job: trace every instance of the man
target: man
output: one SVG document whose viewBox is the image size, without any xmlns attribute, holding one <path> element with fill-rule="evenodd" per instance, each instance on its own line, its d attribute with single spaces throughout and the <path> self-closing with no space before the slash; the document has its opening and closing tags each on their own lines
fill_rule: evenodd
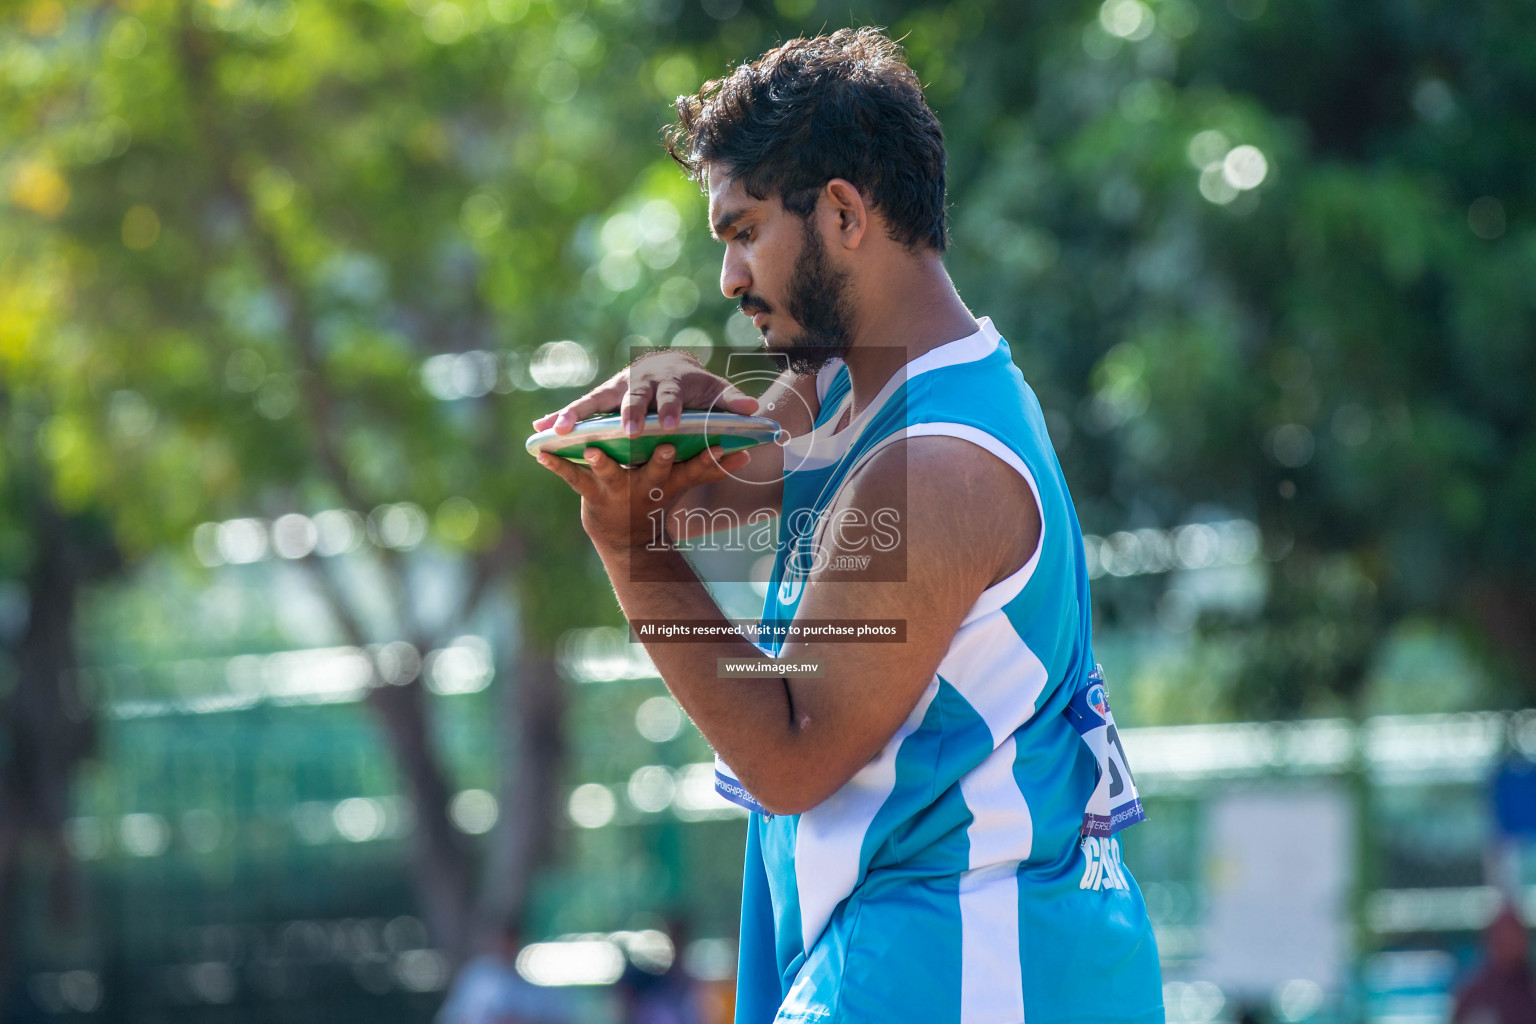
<svg viewBox="0 0 1536 1024">
<path fill-rule="evenodd" d="M 1142 816 L 1091 652 L 1089 600 L 1080 529 L 1037 404 L 991 322 L 973 318 L 945 273 L 943 133 L 897 46 L 874 29 L 793 40 L 680 100 L 669 151 L 707 190 L 712 231 L 726 245 L 720 285 L 791 365 L 760 402 L 794 440 L 720 458 L 718 450 L 678 464 L 666 445 L 647 464 L 629 470 L 589 448 L 590 469 L 541 455 L 581 496 L 581 517 L 629 619 L 726 620 L 669 538 L 655 544 L 649 525 L 663 515 L 673 538 L 698 531 L 689 508 L 779 512 L 779 548 L 763 615 L 765 623 L 878 620 L 905 624 L 902 643 L 841 643 L 793 637 L 646 644 L 662 678 L 720 756 L 721 792 L 755 810 L 749 818 L 738 981 L 737 1024 L 792 1021 L 889 1022 L 1162 1021 L 1158 959 L 1144 904 L 1112 833 Z M 653 404 L 665 429 L 684 406 L 755 412 L 760 404 L 677 354 L 646 358 L 535 426 L 567 432 L 578 418 L 618 408 L 632 434 Z M 760 679 L 719 679 L 717 658 L 756 658 Z M 820 662 L 820 678 L 774 671 L 776 663 Z"/>
</svg>

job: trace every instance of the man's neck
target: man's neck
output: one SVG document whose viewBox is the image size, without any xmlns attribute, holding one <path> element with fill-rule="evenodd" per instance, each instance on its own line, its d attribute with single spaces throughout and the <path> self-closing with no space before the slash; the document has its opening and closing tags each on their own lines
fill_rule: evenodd
<svg viewBox="0 0 1536 1024">
<path fill-rule="evenodd" d="M 852 385 L 853 415 L 860 414 L 874 401 L 887 382 L 909 362 L 937 347 L 973 334 L 980 327 L 959 296 L 937 255 L 927 260 L 902 260 L 893 273 L 882 275 L 878 294 L 870 295 L 846 360 Z"/>
</svg>

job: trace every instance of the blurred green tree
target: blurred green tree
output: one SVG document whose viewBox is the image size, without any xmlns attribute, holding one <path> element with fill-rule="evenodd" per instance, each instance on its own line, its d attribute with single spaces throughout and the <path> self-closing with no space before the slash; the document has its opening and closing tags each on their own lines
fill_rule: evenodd
<svg viewBox="0 0 1536 1024">
<path fill-rule="evenodd" d="M 1536 494 L 1536 304 L 1527 285 L 1536 255 L 1530 176 L 1520 172 L 1535 84 L 1530 20 L 1504 9 L 1435 3 L 1396 8 L 1255 0 L 1112 0 L 1070 8 L 966 4 L 921 8 L 898 21 L 949 132 L 956 250 L 950 265 L 966 296 L 998 320 L 1045 405 L 1087 529 L 1103 533 L 1239 514 L 1261 525 L 1269 596 L 1240 615 L 1214 607 L 1196 619 L 1201 651 L 1227 650 L 1232 668 L 1213 706 L 1175 705 L 1174 715 L 1263 716 L 1349 712 L 1383 642 L 1416 616 L 1451 623 L 1502 684 L 1499 701 L 1530 701 L 1536 660 L 1536 538 L 1529 511 Z M 1096 591 L 1110 624 L 1149 621 L 1168 588 L 1106 579 Z"/>
<path fill-rule="evenodd" d="M 589 309 L 578 284 L 585 268 L 569 243 L 591 211 L 618 201 L 653 152 L 658 95 L 626 88 L 652 68 L 637 47 L 601 64 L 608 39 L 625 37 L 624 11 L 606 25 L 557 8 L 505 2 L 481 8 L 148 2 L 125 8 L 33 3 L 10 15 L 3 38 L 13 97 L 4 107 L 9 209 L 0 238 L 4 294 L 0 349 L 7 381 L 25 391 L 32 430 L 12 447 L 37 463 L 36 491 L 66 514 L 105 513 L 118 551 L 135 562 L 162 548 L 189 553 L 194 526 L 207 519 L 341 509 L 369 519 L 371 583 L 345 577 L 300 534 L 296 559 L 314 576 L 345 641 L 360 647 L 404 639 L 420 653 L 443 646 L 489 591 L 512 587 L 520 610 L 515 663 L 503 666 L 510 751 L 501 818 L 480 887 L 468 842 L 448 822 L 450 788 L 421 675 L 378 675 L 369 694 L 415 808 L 414 868 L 423 909 L 438 944 L 457 959 L 467 954 L 477 926 L 519 917 L 532 871 L 549 852 L 562 767 L 562 684 L 553 667 L 554 643 L 566 625 L 605 614 L 590 605 L 605 592 L 552 480 L 520 450 L 528 422 L 610 358 L 562 337 L 617 341 L 608 311 Z M 425 507 L 433 547 L 463 564 L 456 608 L 418 600 L 410 554 Z M 47 566 L 47 524 L 20 516 L 11 521 L 20 565 Z M 67 663 L 33 666 L 16 692 L 68 693 Z M 652 241 L 676 246 L 678 214 L 663 196 L 649 196 L 672 214 Z M 34 743 L 54 730 L 6 702 Z M 612 122 L 638 125 L 616 138 L 604 128 Z M 55 850 L 63 807 L 48 821 Z"/>
<path fill-rule="evenodd" d="M 80 690 L 75 644 L 77 601 L 82 588 L 116 572 L 119 562 L 104 521 L 89 511 L 67 516 L 55 503 L 48 480 L 29 453 L 34 441 L 25 435 L 37 422 L 12 394 L 0 390 L 0 414 L 8 455 L 0 469 L 0 684 L 0 991 L 9 982 L 10 946 L 25 879 L 36 872 L 56 917 L 70 921 L 78 911 L 78 888 L 70 860 L 63 852 L 63 826 L 69 812 L 74 771 L 95 749 L 95 722 L 85 695 Z"/>
</svg>

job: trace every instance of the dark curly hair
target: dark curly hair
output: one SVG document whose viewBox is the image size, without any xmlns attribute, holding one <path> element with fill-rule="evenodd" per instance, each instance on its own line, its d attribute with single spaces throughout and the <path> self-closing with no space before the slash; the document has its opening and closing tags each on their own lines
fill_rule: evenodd
<svg viewBox="0 0 1536 1024">
<path fill-rule="evenodd" d="M 667 151 L 696 180 L 703 180 L 707 164 L 722 165 L 756 200 L 778 196 L 787 210 L 808 217 L 824 184 L 835 177 L 850 181 L 886 220 L 892 238 L 912 249 L 945 250 L 945 155 L 942 129 L 899 45 L 876 28 L 866 27 L 787 41 L 751 63 L 740 64 L 726 76 L 706 82 L 696 95 L 677 98 L 678 121 L 665 130 Z"/>
</svg>

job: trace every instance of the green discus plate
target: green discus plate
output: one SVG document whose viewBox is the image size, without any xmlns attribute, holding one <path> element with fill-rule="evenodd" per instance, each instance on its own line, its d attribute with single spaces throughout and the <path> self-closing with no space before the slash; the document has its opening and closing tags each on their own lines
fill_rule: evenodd
<svg viewBox="0 0 1536 1024">
<path fill-rule="evenodd" d="M 550 429 L 533 434 L 524 444 L 530 454 L 545 452 L 586 465 L 583 453 L 588 446 L 597 448 L 621 464 L 638 465 L 648 461 L 658 445 L 672 443 L 676 450 L 675 460 L 680 462 L 695 457 L 711 446 L 719 445 L 725 454 L 776 441 L 780 430 L 779 423 L 767 418 L 716 411 L 695 410 L 681 413 L 678 426 L 663 432 L 656 414 L 645 417 L 641 434 L 632 438 L 624 435 L 619 414 L 604 414 L 579 421 L 570 432 L 562 435 Z"/>
</svg>

